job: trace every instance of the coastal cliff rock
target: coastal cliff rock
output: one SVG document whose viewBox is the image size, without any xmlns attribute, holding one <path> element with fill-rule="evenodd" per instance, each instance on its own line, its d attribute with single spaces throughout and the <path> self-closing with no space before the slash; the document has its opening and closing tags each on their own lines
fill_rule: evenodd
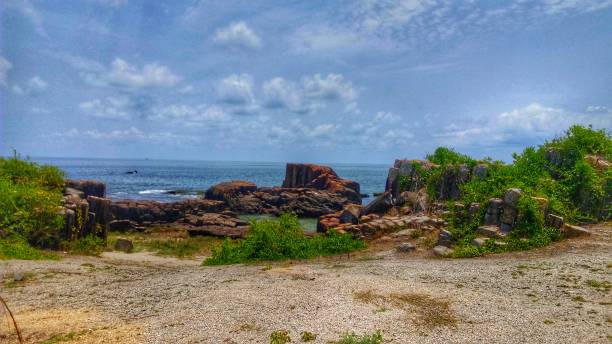
<svg viewBox="0 0 612 344">
<path fill-rule="evenodd" d="M 94 235 L 103 239 L 106 239 L 112 217 L 110 213 L 110 200 L 96 195 L 104 195 L 105 191 L 105 184 L 94 181 L 67 181 L 65 189 L 63 198 L 64 206 L 60 212 L 64 218 L 64 225 L 61 235 L 62 239 L 72 241 L 90 235 Z"/>
<path fill-rule="evenodd" d="M 145 227 L 154 224 L 166 224 L 175 222 L 189 214 L 196 215 L 200 215 L 205 213 L 220 212 L 227 209 L 222 201 L 197 199 L 175 202 L 165 203 L 155 201 L 133 200 L 113 200 L 110 204 L 110 211 L 114 220 L 113 225 L 115 229 L 119 229 L 121 224 L 126 226 L 125 230 L 131 229 L 136 225 Z"/>
<path fill-rule="evenodd" d="M 425 186 L 426 181 L 424 178 L 423 173 L 438 165 L 436 165 L 426 160 L 416 160 L 396 159 L 393 166 L 389 170 L 386 182 L 386 188 L 385 190 L 390 192 L 393 198 L 397 198 L 401 191 L 407 191 L 416 192 Z M 401 177 L 406 177 L 407 184 L 402 186 L 406 189 L 400 191 L 400 181 Z"/>
<path fill-rule="evenodd" d="M 331 167 L 309 164 L 287 164 L 285 179 L 282 187 L 265 187 L 257 188 L 255 184 L 243 181 L 224 182 L 211 187 L 206 193 L 206 199 L 223 201 L 226 207 L 230 210 L 237 213 L 258 214 L 270 214 L 277 215 L 281 213 L 292 213 L 299 216 L 316 217 L 342 210 L 345 205 L 353 203 L 360 204 L 361 200 L 358 183 L 338 177 Z"/>
<path fill-rule="evenodd" d="M 226 182 L 214 185 L 207 190 L 205 194 L 205 198 L 214 200 L 225 201 L 229 198 L 239 195 L 247 194 L 252 192 L 257 191 L 257 187 L 255 183 L 239 180 L 234 181 Z"/>
<path fill-rule="evenodd" d="M 93 196 L 102 198 L 106 197 L 106 185 L 101 182 L 93 180 L 65 180 L 65 187 L 69 188 L 83 192 L 82 198 L 86 198 L 89 196 Z"/>
<path fill-rule="evenodd" d="M 285 177 L 283 184 L 283 188 L 311 188 L 319 190 L 325 190 L 345 196 L 348 199 L 355 203 L 361 203 L 360 187 L 358 183 L 351 180 L 340 178 L 331 167 L 313 164 L 305 164 L 287 163 Z"/>
</svg>

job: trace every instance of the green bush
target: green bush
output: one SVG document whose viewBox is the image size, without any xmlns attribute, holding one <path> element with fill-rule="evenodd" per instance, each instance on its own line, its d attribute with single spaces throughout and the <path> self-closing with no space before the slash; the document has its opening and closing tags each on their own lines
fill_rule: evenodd
<svg viewBox="0 0 612 344">
<path fill-rule="evenodd" d="M 612 137 L 604 130 L 595 130 L 590 127 L 572 126 L 561 136 L 538 147 L 527 147 L 522 153 L 513 155 L 513 164 L 505 164 L 484 159 L 488 167 L 486 178 L 474 178 L 461 185 L 461 197 L 458 201 L 468 206 L 472 203 L 479 203 L 482 211 L 471 222 L 467 223 L 465 213 L 459 214 L 451 213 L 447 218 L 451 231 L 456 239 L 455 255 L 462 257 L 479 255 L 489 252 L 498 252 L 544 246 L 560 237 L 558 230 L 544 227 L 543 209 L 533 197 L 540 197 L 548 200 L 548 211 L 563 216 L 567 222 L 583 222 L 606 221 L 611 218 L 612 184 L 612 171 L 608 169 L 604 171 L 598 171 L 586 161 L 585 157 L 589 154 L 612 160 Z M 474 230 L 482 223 L 487 202 L 491 197 L 502 198 L 508 188 L 518 188 L 522 190 L 522 196 L 519 202 L 519 216 L 510 237 L 505 240 L 507 245 L 502 247 L 489 244 L 479 248 L 471 244 L 472 239 L 476 237 Z M 439 148 L 427 158 L 439 165 L 428 172 L 428 188 L 436 185 L 442 176 L 442 171 L 463 164 L 473 165 L 475 160 L 446 148 Z M 436 194 L 428 190 L 429 195 L 435 199 Z"/>
<path fill-rule="evenodd" d="M 56 248 L 60 245 L 59 231 L 62 226 L 62 217 L 57 213 L 60 209 L 64 175 L 59 169 L 49 166 L 42 166 L 15 158 L 0 158 L 0 237 L 15 235 L 25 238 L 33 246 Z"/>
<path fill-rule="evenodd" d="M 29 245 L 22 237 L 16 236 L 12 236 L 0 239 L 0 260 L 9 259 L 35 260 L 46 259 L 58 259 L 57 255 L 37 249 Z"/>
<path fill-rule="evenodd" d="M 284 214 L 277 220 L 256 220 L 251 223 L 251 228 L 245 239 L 234 241 L 227 239 L 218 247 L 212 250 L 212 256 L 204 261 L 203 265 L 217 265 L 259 261 L 294 259 L 303 259 L 349 252 L 355 250 L 365 248 L 365 242 L 355 239 L 350 234 L 340 234 L 332 230 L 326 235 L 319 235 L 309 238 L 305 236 L 296 216 Z"/>
<path fill-rule="evenodd" d="M 92 255 L 97 256 L 102 252 L 105 247 L 105 241 L 101 238 L 94 235 L 88 235 L 90 236 L 85 236 L 74 241 L 65 243 L 67 249 L 71 254 L 86 255 Z"/>
</svg>

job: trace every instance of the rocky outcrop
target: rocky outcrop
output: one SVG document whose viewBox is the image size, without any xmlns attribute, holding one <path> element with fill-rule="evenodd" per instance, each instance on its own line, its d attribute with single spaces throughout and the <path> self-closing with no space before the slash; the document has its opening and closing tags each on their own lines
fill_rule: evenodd
<svg viewBox="0 0 612 344">
<path fill-rule="evenodd" d="M 206 213 L 200 216 L 189 215 L 184 218 L 184 222 L 189 225 L 187 230 L 190 236 L 195 236 L 201 235 L 236 238 L 244 238 L 250 227 L 248 222 L 229 215 L 214 213 Z"/>
<path fill-rule="evenodd" d="M 286 166 L 285 178 L 283 184 L 283 188 L 311 188 L 319 190 L 324 190 L 342 195 L 354 203 L 361 203 L 360 187 L 358 183 L 350 180 L 340 178 L 331 167 L 312 164 L 302 164 L 288 163 Z"/>
<path fill-rule="evenodd" d="M 497 198 L 491 198 L 488 202 L 486 211 L 484 219 L 484 225 L 500 225 L 500 218 L 503 201 Z"/>
<path fill-rule="evenodd" d="M 217 184 L 211 187 L 207 190 L 205 194 L 205 198 L 214 200 L 225 201 L 234 197 L 250 193 L 257 191 L 257 187 L 256 184 L 247 181 L 235 180 L 236 181 L 225 182 Z"/>
<path fill-rule="evenodd" d="M 105 189 L 105 184 L 93 181 L 68 181 L 66 185 L 72 185 L 69 187 L 65 187 L 63 199 L 64 204 L 63 208 L 60 212 L 64 218 L 64 225 L 60 235 L 62 239 L 72 241 L 90 235 L 94 235 L 103 239 L 107 238 L 109 228 L 109 224 L 112 219 L 110 212 L 110 200 L 96 195 L 104 195 Z"/>
<path fill-rule="evenodd" d="M 309 164 L 287 164 L 285 179 L 282 187 L 267 187 L 257 188 L 255 184 L 242 181 L 237 181 L 218 184 L 210 188 L 206 193 L 206 199 L 222 200 L 227 208 L 237 213 L 258 214 L 270 214 L 277 215 L 281 213 L 292 213 L 300 216 L 315 217 L 339 211 L 346 205 L 353 203 L 360 204 L 359 184 L 349 180 L 339 178 L 331 168 L 324 166 Z"/>
<path fill-rule="evenodd" d="M 205 213 L 216 212 L 220 212 L 226 209 L 224 202 L 215 200 L 193 199 L 176 202 L 165 203 L 153 201 L 135 200 L 115 200 L 110 203 L 110 211 L 114 221 L 124 221 L 120 223 L 114 222 L 113 225 L 118 227 L 123 224 L 129 227 L 134 227 L 134 224 L 144 227 L 154 225 L 166 224 L 175 222 L 188 215 L 201 215 Z"/>
<path fill-rule="evenodd" d="M 442 200 L 455 200 L 460 198 L 461 194 L 460 186 L 471 179 L 471 171 L 464 163 L 456 166 L 449 166 L 445 168 L 437 183 L 436 187 L 437 199 Z"/>
<path fill-rule="evenodd" d="M 393 197 L 391 191 L 385 191 L 384 193 L 378 196 L 368 204 L 364 208 L 362 212 L 365 215 L 375 213 L 381 214 L 386 212 L 394 206 L 394 202 Z"/>
<path fill-rule="evenodd" d="M 394 162 L 394 166 L 389 169 L 385 190 L 390 192 L 393 198 L 398 197 L 401 191 L 409 191 L 416 192 L 425 186 L 425 180 L 422 172 L 431 169 L 437 165 L 425 160 L 399 160 L 399 159 Z M 405 177 L 408 183 L 404 185 L 404 189 L 400 191 L 400 181 L 401 177 Z"/>
<path fill-rule="evenodd" d="M 506 191 L 504 195 L 502 206 L 502 212 L 500 218 L 500 226 L 502 231 L 508 233 L 513 227 L 518 214 L 518 202 L 520 198 L 522 193 L 520 189 L 515 188 L 511 188 Z"/>
<path fill-rule="evenodd" d="M 93 196 L 103 198 L 106 196 L 106 185 L 101 182 L 93 180 L 65 180 L 65 187 L 80 191 L 84 194 L 79 198 L 86 198 L 89 196 Z M 74 194 L 73 190 L 68 192 Z"/>
</svg>

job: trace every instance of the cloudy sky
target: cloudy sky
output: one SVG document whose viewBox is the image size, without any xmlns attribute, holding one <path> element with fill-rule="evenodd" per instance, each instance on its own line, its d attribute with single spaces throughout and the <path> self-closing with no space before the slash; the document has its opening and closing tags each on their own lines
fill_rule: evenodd
<svg viewBox="0 0 612 344">
<path fill-rule="evenodd" d="M 556 136 L 573 123 L 591 124 L 598 128 L 612 129 L 612 0 L 468 1 L 435 0 L 329 1 L 162 1 L 129 0 L 25 1 L 4 0 L 0 2 L 0 155 L 8 155 L 13 147 L 23 155 L 49 156 L 278 161 L 357 162 L 389 163 L 396 157 L 418 158 L 442 144 L 479 157 L 488 156 L 508 160 L 511 152 Z"/>
</svg>

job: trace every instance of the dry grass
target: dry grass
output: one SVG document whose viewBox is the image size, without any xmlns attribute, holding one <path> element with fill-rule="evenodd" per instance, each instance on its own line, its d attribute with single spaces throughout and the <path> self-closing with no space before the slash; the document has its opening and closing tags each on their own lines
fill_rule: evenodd
<svg viewBox="0 0 612 344">
<path fill-rule="evenodd" d="M 380 308 L 391 307 L 402 309 L 406 312 L 407 317 L 411 319 L 415 325 L 428 329 L 439 327 L 455 327 L 458 320 L 450 308 L 450 302 L 446 300 L 435 299 L 428 295 L 416 293 L 394 293 L 387 295 L 381 295 L 370 289 L 365 291 L 355 292 L 353 297 L 360 302 L 374 305 Z"/>
<path fill-rule="evenodd" d="M 25 343 L 97 343 L 101 344 L 120 343 L 142 343 L 144 340 L 141 329 L 137 325 L 123 323 L 112 325 L 105 321 L 94 311 L 76 309 L 30 310 L 19 311 L 15 316 L 23 336 Z M 7 330 L 6 326 L 0 326 L 0 343 L 18 343 L 13 328 Z"/>
</svg>

